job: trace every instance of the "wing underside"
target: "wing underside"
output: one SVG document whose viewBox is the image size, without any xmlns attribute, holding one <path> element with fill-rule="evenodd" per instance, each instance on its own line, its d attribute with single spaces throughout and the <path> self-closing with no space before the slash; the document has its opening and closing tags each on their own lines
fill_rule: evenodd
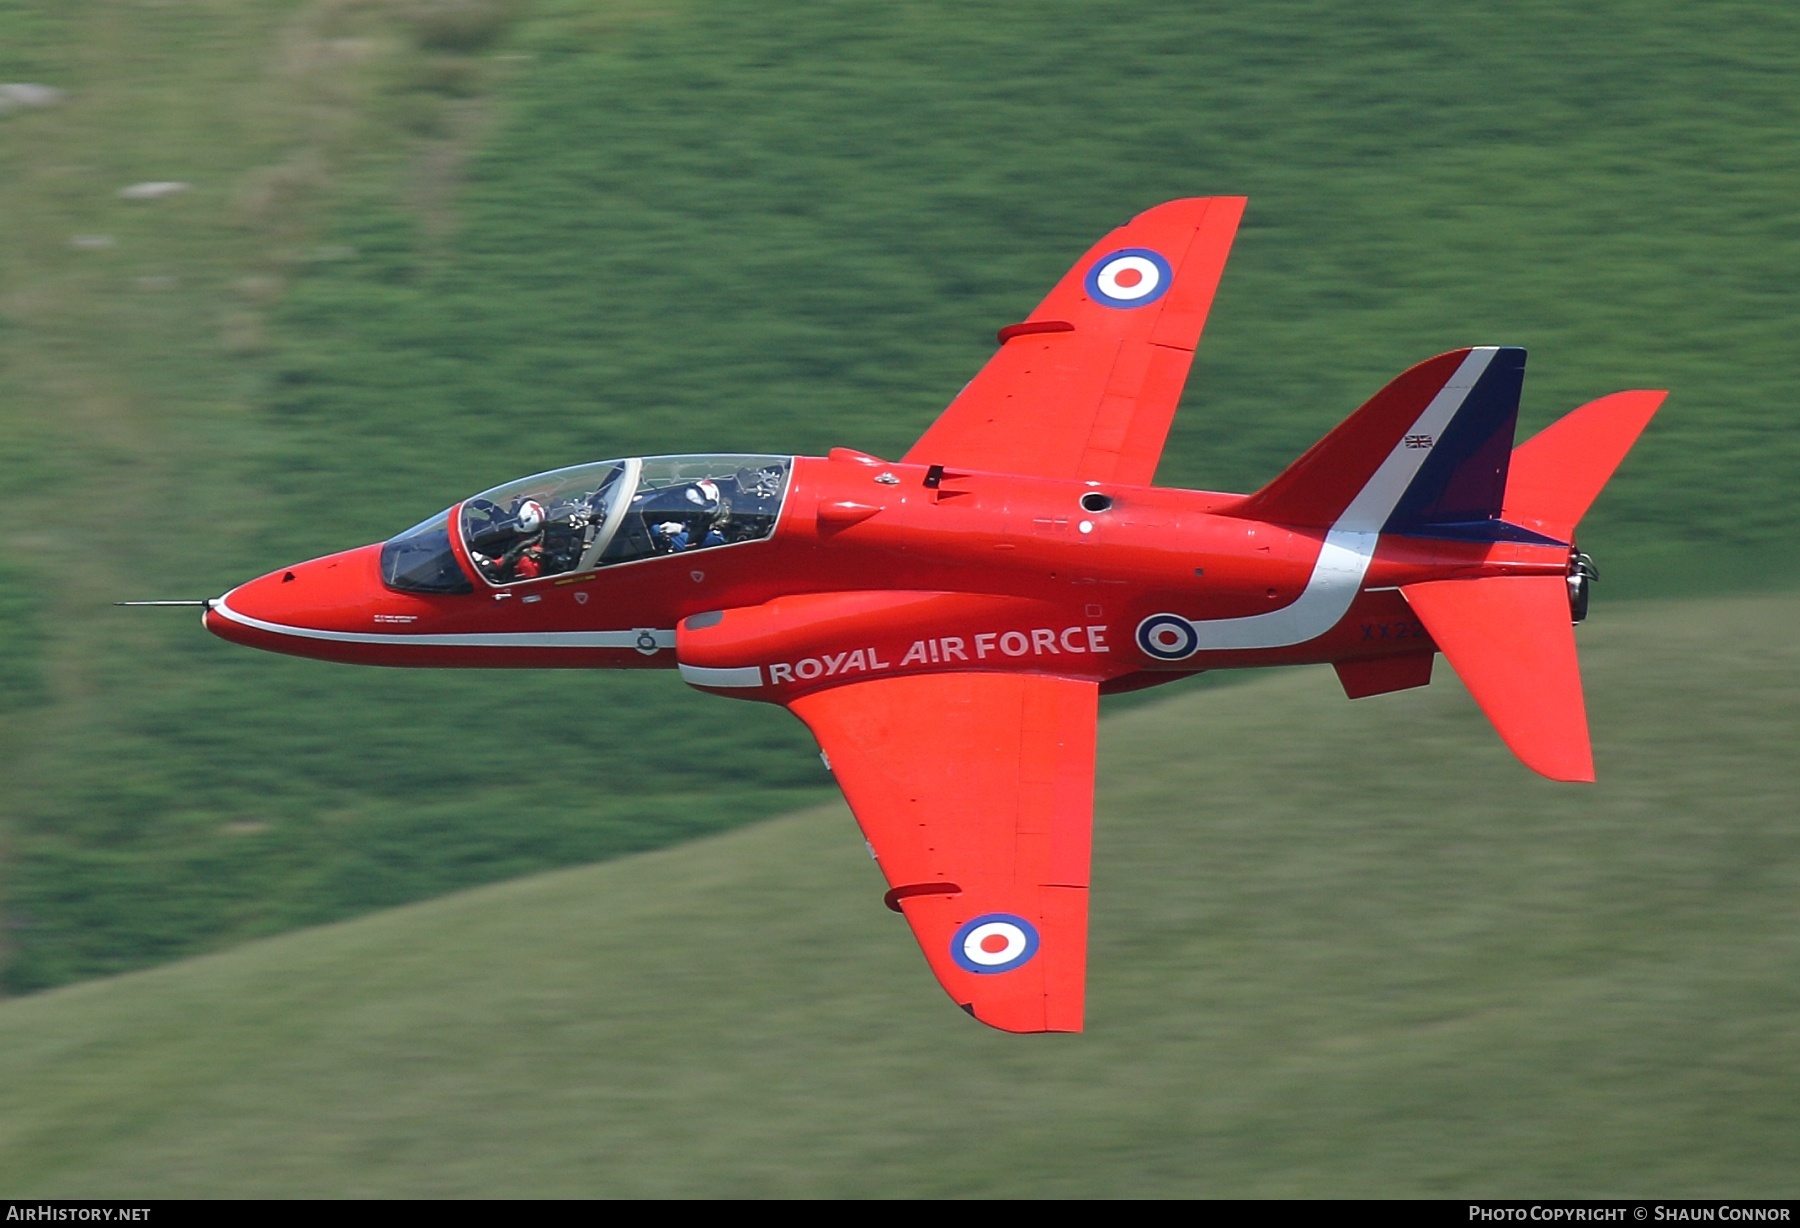
<svg viewBox="0 0 1800 1228">
<path fill-rule="evenodd" d="M 1011 1032 L 1079 1031 L 1082 1027 L 1097 691 L 1094 683 L 1041 676 L 967 673 L 885 678 L 814 693 L 789 705 L 816 736 L 889 884 L 888 904 L 905 915 L 936 977 L 955 1001 L 984 1023 Z"/>
<path fill-rule="evenodd" d="M 1002 330 L 1002 347 L 905 456 L 905 461 L 959 468 L 1131 484 L 1151 482 L 1245 204 L 1243 197 L 1174 200 L 1147 211 L 1098 242 L 1061 280 L 1024 322 Z"/>
</svg>

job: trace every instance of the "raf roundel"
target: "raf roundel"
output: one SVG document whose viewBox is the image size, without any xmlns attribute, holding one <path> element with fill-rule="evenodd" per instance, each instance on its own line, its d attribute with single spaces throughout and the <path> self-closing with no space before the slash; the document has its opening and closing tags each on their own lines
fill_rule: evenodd
<svg viewBox="0 0 1800 1228">
<path fill-rule="evenodd" d="M 1199 647 L 1199 635 L 1190 620 L 1171 614 L 1157 614 L 1147 618 L 1139 625 L 1136 636 L 1139 647 L 1150 657 L 1167 661 L 1182 660 L 1192 655 Z"/>
<path fill-rule="evenodd" d="M 1160 254 L 1147 248 L 1120 249 L 1102 257 L 1091 266 L 1085 280 L 1087 293 L 1095 301 L 1110 307 L 1126 309 L 1145 306 L 1160 299 L 1171 286 L 1173 275 L 1169 262 Z"/>
<path fill-rule="evenodd" d="M 984 975 L 1008 972 L 1029 962 L 1039 950 L 1039 936 L 1035 927 L 1025 919 L 1013 914 L 993 913 L 974 918 L 959 928 L 951 940 L 951 954 L 957 965 L 966 971 Z"/>
</svg>

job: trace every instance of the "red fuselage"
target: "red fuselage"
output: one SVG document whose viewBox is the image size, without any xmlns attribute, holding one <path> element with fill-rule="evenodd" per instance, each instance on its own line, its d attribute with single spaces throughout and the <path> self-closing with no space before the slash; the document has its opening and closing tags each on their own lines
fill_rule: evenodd
<svg viewBox="0 0 1800 1228">
<path fill-rule="evenodd" d="M 1425 581 L 1498 576 L 1564 576 L 1572 553 L 1563 545 L 1382 536 L 1342 610 L 1301 642 L 1198 647 L 1179 659 L 1146 649 L 1146 621 L 1173 613 L 1198 625 L 1239 623 L 1299 604 L 1320 575 L 1327 534 L 1218 514 L 1241 500 L 1236 495 L 969 472 L 943 473 L 838 449 L 829 458 L 796 458 L 773 533 L 766 537 L 499 585 L 478 568 L 451 509 L 449 540 L 472 593 L 421 593 L 384 584 L 378 543 L 281 569 L 233 590 L 206 610 L 205 626 L 222 637 L 251 647 L 348 663 L 391 666 L 505 668 L 677 668 L 697 687 L 744 698 L 781 702 L 854 676 L 977 670 L 1046 673 L 1098 682 L 1106 692 L 1134 689 L 1207 669 L 1421 657 L 1436 648 L 1396 589 Z"/>
</svg>

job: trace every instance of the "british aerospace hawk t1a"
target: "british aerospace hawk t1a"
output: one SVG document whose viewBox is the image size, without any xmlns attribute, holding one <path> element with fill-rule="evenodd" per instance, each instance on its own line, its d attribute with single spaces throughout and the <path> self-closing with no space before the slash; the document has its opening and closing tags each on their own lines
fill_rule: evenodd
<svg viewBox="0 0 1800 1228">
<path fill-rule="evenodd" d="M 1250 495 L 1158 488 L 1151 481 L 1245 203 L 1223 197 L 1172 201 L 1145 212 L 1089 249 L 1025 321 L 1000 329 L 998 352 L 898 462 L 840 448 L 825 456 L 699 454 L 604 460 L 522 478 L 466 499 L 390 540 L 283 568 L 206 603 L 205 627 L 241 645 L 337 661 L 384 666 L 671 669 L 701 691 L 786 706 L 812 730 L 928 963 L 952 999 L 984 1023 L 1016 1033 L 1082 1028 L 1097 698 L 1212 669 L 1331 662 L 1350 698 L 1426 685 L 1442 651 L 1511 750 L 1531 769 L 1560 781 L 1591 781 L 1593 770 L 1572 626 L 1584 616 L 1592 565 L 1574 546 L 1574 528 L 1666 394 L 1635 390 L 1590 402 L 1515 449 L 1524 350 L 1480 345 L 1432 357 L 1400 375 L 1262 489 Z"/>
</svg>

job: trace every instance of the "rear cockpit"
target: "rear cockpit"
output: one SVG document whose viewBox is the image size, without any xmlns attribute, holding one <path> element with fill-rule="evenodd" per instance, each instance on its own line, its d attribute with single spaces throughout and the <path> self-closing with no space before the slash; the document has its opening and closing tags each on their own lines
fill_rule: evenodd
<svg viewBox="0 0 1800 1228">
<path fill-rule="evenodd" d="M 787 489 L 792 457 L 752 455 L 683 455 L 603 461 L 523 478 L 482 493 L 461 504 L 456 525 L 469 558 L 489 584 L 504 585 L 650 558 L 766 539 L 773 533 Z M 382 576 L 390 587 L 409 591 L 468 592 L 471 587 L 450 550 L 448 511 L 392 539 L 382 550 Z"/>
</svg>

